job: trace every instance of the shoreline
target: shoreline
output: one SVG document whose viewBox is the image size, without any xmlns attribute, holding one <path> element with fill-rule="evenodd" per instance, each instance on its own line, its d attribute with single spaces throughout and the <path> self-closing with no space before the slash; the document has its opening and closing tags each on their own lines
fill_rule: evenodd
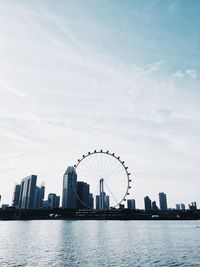
<svg viewBox="0 0 200 267">
<path fill-rule="evenodd" d="M 22 220 L 106 220 L 104 221 L 113 220 L 173 220 L 200 220 L 200 210 L 193 210 L 195 211 L 187 210 L 183 211 L 178 210 L 156 211 L 132 210 L 124 209 L 99 210 L 70 210 L 61 208 L 52 210 L 50 209 L 42 209 L 26 210 L 11 208 L 5 209 L 0 209 L 0 220 L 5 220 L 9 221 Z"/>
</svg>

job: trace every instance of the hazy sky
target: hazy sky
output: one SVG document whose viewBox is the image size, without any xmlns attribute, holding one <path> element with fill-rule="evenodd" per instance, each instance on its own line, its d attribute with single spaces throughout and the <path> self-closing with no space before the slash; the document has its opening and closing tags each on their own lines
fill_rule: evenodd
<svg viewBox="0 0 200 267">
<path fill-rule="evenodd" d="M 90 150 L 99 149 L 114 151 L 124 159 L 132 174 L 133 186 L 130 197 L 136 198 L 137 207 L 143 208 L 143 196 L 148 195 L 154 200 L 158 200 L 158 192 L 163 191 L 167 193 L 169 206 L 173 207 L 177 203 L 188 203 L 196 200 L 200 206 L 200 90 L 199 86 L 200 74 L 200 1 L 196 0 L 184 1 L 158 0 L 116 1 L 88 0 L 80 1 L 0 1 L 0 191 L 3 203 L 11 202 L 14 184 L 30 174 L 38 174 L 38 184 L 45 181 L 47 193 L 54 192 L 60 195 L 62 188 L 62 177 L 67 165 L 74 165 L 80 156 Z"/>
</svg>

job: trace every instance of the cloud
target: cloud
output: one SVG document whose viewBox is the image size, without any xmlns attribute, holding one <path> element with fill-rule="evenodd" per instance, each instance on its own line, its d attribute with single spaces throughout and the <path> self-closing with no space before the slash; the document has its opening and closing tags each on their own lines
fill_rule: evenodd
<svg viewBox="0 0 200 267">
<path fill-rule="evenodd" d="M 136 76 L 141 76 L 151 74 L 160 70 L 162 65 L 163 65 L 164 61 L 155 61 L 157 62 L 153 62 L 144 67 L 137 66 L 133 64 L 132 67 L 133 74 Z"/>
<path fill-rule="evenodd" d="M 186 73 L 186 75 L 192 79 L 196 79 L 197 78 L 197 74 L 196 70 L 192 69 L 187 69 L 185 73 Z"/>
<path fill-rule="evenodd" d="M 175 11 L 179 3 L 178 1 L 174 1 L 176 2 L 172 2 L 169 6 L 169 12 L 171 13 Z"/>
<path fill-rule="evenodd" d="M 183 71 L 179 70 L 177 70 L 173 75 L 174 77 L 179 78 L 184 78 L 185 77 L 185 73 Z"/>
<path fill-rule="evenodd" d="M 188 69 L 184 71 L 178 70 L 173 74 L 173 76 L 180 79 L 187 78 L 196 79 L 198 74 L 197 75 L 197 71 L 193 69 Z"/>
</svg>

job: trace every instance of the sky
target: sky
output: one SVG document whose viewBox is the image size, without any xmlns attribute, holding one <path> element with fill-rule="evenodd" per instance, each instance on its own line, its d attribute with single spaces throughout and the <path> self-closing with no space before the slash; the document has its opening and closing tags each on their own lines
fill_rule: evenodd
<svg viewBox="0 0 200 267">
<path fill-rule="evenodd" d="M 14 1 L 0 1 L 0 163 L 0 193 L 2 197 L 2 203 L 11 203 L 14 185 L 30 174 L 38 174 L 38 184 L 46 183 L 46 195 L 52 191 L 61 196 L 62 188 L 62 178 L 67 166 L 75 164 L 80 156 L 95 149 L 113 151 L 125 161 L 131 173 L 132 185 L 129 198 L 135 198 L 137 208 L 143 208 L 143 198 L 147 195 L 153 200 L 158 201 L 158 192 L 164 191 L 167 195 L 169 207 L 174 207 L 176 203 L 189 203 L 196 200 L 200 208 L 200 166 L 200 90 L 199 86 L 200 72 L 200 1 L 196 0 L 185 1 L 159 0 L 146 1 L 142 0 L 124 1 L 120 0 L 34 1 L 18 0 Z"/>
</svg>

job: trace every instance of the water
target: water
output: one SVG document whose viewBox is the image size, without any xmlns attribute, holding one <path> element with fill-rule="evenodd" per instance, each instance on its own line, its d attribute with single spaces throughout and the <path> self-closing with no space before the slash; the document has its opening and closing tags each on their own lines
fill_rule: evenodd
<svg viewBox="0 0 200 267">
<path fill-rule="evenodd" d="M 200 228 L 196 228 L 196 221 L 98 221 L 0 221 L 0 267 L 13 266 L 38 266 L 42 267 L 51 266 L 78 266 L 85 267 L 90 266 L 94 267 L 99 266 L 150 266 L 154 267 L 159 266 L 200 266 Z"/>
</svg>

